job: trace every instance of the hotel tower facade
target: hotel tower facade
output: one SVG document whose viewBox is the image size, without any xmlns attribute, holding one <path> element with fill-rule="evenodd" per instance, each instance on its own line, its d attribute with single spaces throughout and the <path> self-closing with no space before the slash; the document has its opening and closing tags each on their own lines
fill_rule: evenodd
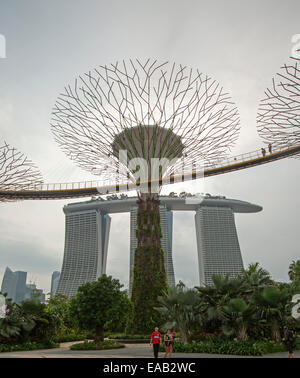
<svg viewBox="0 0 300 378">
<path fill-rule="evenodd" d="M 160 208 L 162 235 L 161 243 L 164 254 L 168 285 L 175 286 L 175 279 L 172 252 L 173 224 L 173 211 L 195 211 L 195 226 L 197 242 L 199 278 L 200 286 L 211 284 L 213 274 L 228 274 L 233 278 L 243 269 L 243 262 L 235 222 L 234 213 L 253 213 L 261 211 L 262 207 L 247 202 L 221 197 L 213 197 L 208 195 L 201 201 L 192 203 L 185 198 L 162 196 L 160 200 Z M 136 197 L 128 197 L 123 199 L 106 200 L 94 199 L 88 201 L 66 205 L 63 209 L 65 216 L 65 245 L 62 269 L 57 291 L 70 297 L 75 295 L 79 286 L 85 282 L 94 281 L 102 274 L 106 274 L 106 266 L 108 251 L 111 220 L 110 213 L 130 213 L 129 294 L 131 290 L 133 277 L 134 253 L 137 243 L 135 234 L 137 210 Z"/>
</svg>

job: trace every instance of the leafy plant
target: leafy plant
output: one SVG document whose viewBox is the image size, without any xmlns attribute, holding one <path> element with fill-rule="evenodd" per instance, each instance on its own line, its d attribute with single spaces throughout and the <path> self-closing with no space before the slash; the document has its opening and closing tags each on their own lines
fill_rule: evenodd
<svg viewBox="0 0 300 378">
<path fill-rule="evenodd" d="M 266 354 L 279 352 L 283 352 L 286 350 L 284 345 L 281 343 L 277 343 L 273 341 L 263 341 L 241 340 L 228 340 L 214 339 L 210 341 L 198 342 L 194 342 L 187 344 L 182 344 L 175 341 L 174 350 L 175 353 L 198 353 L 221 354 L 231 355 L 254 356 L 262 356 Z M 161 346 L 159 351 L 163 352 L 165 347 Z"/>
<path fill-rule="evenodd" d="M 156 308 L 167 321 L 164 326 L 164 328 L 177 328 L 180 332 L 181 341 L 184 343 L 190 342 L 193 332 L 193 330 L 201 325 L 201 317 L 198 310 L 199 302 L 199 297 L 197 293 L 194 289 L 187 289 L 184 285 L 180 284 L 173 288 L 169 288 L 163 297 L 159 297 L 158 300 L 160 307 Z"/>
<path fill-rule="evenodd" d="M 221 316 L 224 321 L 222 328 L 224 334 L 230 335 L 234 335 L 240 340 L 247 340 L 248 336 L 247 331 L 249 326 L 254 322 L 254 318 L 255 308 L 249 304 L 248 304 L 241 298 L 234 298 L 229 301 L 228 305 L 224 306 L 221 310 Z"/>
<path fill-rule="evenodd" d="M 97 281 L 85 283 L 79 287 L 76 295 L 72 300 L 70 309 L 71 315 L 77 318 L 79 325 L 83 330 L 87 330 L 95 333 L 95 341 L 103 341 L 104 337 L 104 325 L 111 320 L 123 299 L 122 294 L 120 290 L 122 286 L 118 280 L 114 279 L 110 276 L 103 275 L 99 277 Z"/>
<path fill-rule="evenodd" d="M 31 332 L 35 328 L 36 323 L 33 317 L 28 314 L 24 313 L 24 312 L 19 305 L 11 302 L 12 301 L 7 301 L 8 311 L 5 317 L 0 319 L 0 339 L 4 342 L 8 342 L 12 340 L 20 339 Z"/>
<path fill-rule="evenodd" d="M 38 342 L 34 342 L 28 341 L 24 343 L 16 344 L 1 344 L 0 347 L 0 352 L 6 352 L 23 351 L 38 350 L 45 349 L 58 348 L 59 344 L 49 340 L 48 341 Z"/>
</svg>

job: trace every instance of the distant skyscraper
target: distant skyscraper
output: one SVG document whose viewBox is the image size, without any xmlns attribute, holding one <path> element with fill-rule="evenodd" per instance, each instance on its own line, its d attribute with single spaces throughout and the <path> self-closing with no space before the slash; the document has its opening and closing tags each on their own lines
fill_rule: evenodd
<svg viewBox="0 0 300 378">
<path fill-rule="evenodd" d="M 162 234 L 161 243 L 164 253 L 165 267 L 166 271 L 167 279 L 169 286 L 175 286 L 175 279 L 173 263 L 172 254 L 172 235 L 173 219 L 173 215 L 172 211 L 168 210 L 165 206 L 161 205 L 160 208 L 161 228 Z M 135 251 L 137 247 L 136 229 L 137 215 L 137 206 L 132 206 L 130 212 L 130 263 L 129 286 L 129 292 L 131 296 L 131 294 L 133 279 L 134 257 Z"/>
<path fill-rule="evenodd" d="M 7 266 L 3 277 L 1 288 L 1 293 L 7 293 L 10 298 L 12 294 L 11 287 L 12 289 L 12 285 L 11 285 L 14 275 L 13 271 L 8 267 Z"/>
<path fill-rule="evenodd" d="M 50 296 L 53 297 L 55 296 L 57 289 L 60 277 L 60 273 L 59 271 L 55 271 L 52 273 L 51 282 L 51 289 Z"/>
<path fill-rule="evenodd" d="M 200 285 L 208 284 L 212 284 L 212 276 L 215 274 L 229 274 L 230 277 L 236 277 L 241 271 L 243 267 L 243 263 L 235 223 L 233 210 L 229 207 L 224 207 L 202 206 L 196 210 L 195 218 L 198 253 L 199 271 Z"/>
<path fill-rule="evenodd" d="M 2 283 L 1 290 L 2 294 L 7 293 L 7 298 L 11 298 L 13 302 L 18 303 L 22 302 L 24 299 L 26 291 L 26 284 L 27 272 L 19 271 L 13 272 L 8 266 L 5 271 Z"/>
</svg>

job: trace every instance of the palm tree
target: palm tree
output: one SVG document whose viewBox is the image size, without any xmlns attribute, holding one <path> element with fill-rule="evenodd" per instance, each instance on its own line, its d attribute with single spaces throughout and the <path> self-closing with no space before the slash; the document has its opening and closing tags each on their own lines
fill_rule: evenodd
<svg viewBox="0 0 300 378">
<path fill-rule="evenodd" d="M 247 285 L 255 290 L 256 289 L 262 288 L 273 283 L 272 282 L 269 272 L 264 269 L 260 267 L 258 262 L 256 262 L 248 265 L 248 269 L 243 269 L 241 274 L 240 275 L 241 280 Z"/>
<path fill-rule="evenodd" d="M 293 260 L 291 264 L 289 266 L 289 270 L 288 274 L 291 281 L 300 281 L 300 260 L 295 261 Z"/>
<path fill-rule="evenodd" d="M 188 289 L 182 283 L 173 288 L 169 288 L 163 297 L 159 297 L 158 301 L 162 307 L 155 308 L 167 321 L 164 327 L 167 328 L 177 328 L 180 333 L 180 338 L 182 343 L 188 343 L 191 339 L 192 333 L 195 326 L 200 327 L 201 325 L 201 317 L 198 309 L 199 303 L 199 294 L 193 289 Z"/>
<path fill-rule="evenodd" d="M 215 275 L 212 277 L 213 285 L 207 285 L 204 287 L 195 287 L 198 291 L 200 299 L 200 310 L 202 314 L 203 321 L 206 321 L 207 328 L 211 328 L 214 330 L 221 328 L 223 320 L 222 312 L 223 308 L 227 305 L 232 298 L 241 297 L 243 292 L 243 283 L 240 278 L 230 278 L 229 275 Z"/>
<path fill-rule="evenodd" d="M 229 301 L 229 304 L 223 307 L 220 312 L 222 318 L 225 324 L 222 327 L 224 334 L 229 335 L 235 334 L 238 340 L 247 340 L 248 336 L 247 332 L 249 327 L 254 321 L 255 308 L 251 304 L 247 304 L 243 299 L 239 298 L 234 298 Z"/>
<path fill-rule="evenodd" d="M 253 304 L 257 306 L 258 316 L 258 320 L 260 324 L 264 328 L 268 328 L 270 331 L 272 339 L 276 341 L 281 341 L 280 330 L 284 322 L 285 311 L 285 307 L 288 301 L 288 294 L 275 286 L 267 286 L 261 292 L 257 292 L 253 295 L 252 300 Z"/>
</svg>

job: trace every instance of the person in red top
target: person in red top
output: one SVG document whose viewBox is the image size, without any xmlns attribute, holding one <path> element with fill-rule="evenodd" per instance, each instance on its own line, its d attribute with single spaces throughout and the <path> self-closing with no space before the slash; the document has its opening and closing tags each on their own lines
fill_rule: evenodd
<svg viewBox="0 0 300 378">
<path fill-rule="evenodd" d="M 150 346 L 153 345 L 154 357 L 154 358 L 158 358 L 158 353 L 160 345 L 162 340 L 162 336 L 160 332 L 158 331 L 158 327 L 156 327 L 154 332 L 152 333 L 150 341 Z"/>
</svg>

